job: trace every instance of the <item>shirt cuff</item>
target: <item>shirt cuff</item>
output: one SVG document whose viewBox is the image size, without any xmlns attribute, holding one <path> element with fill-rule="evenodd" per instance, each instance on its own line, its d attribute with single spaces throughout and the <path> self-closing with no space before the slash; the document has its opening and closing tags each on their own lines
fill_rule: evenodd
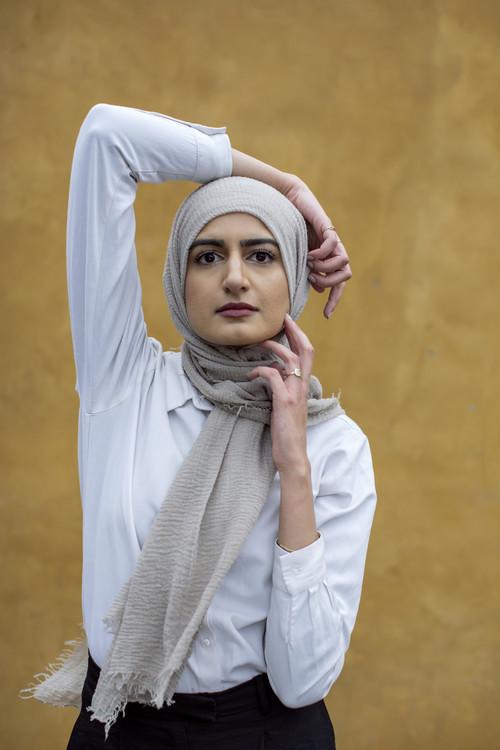
<svg viewBox="0 0 500 750">
<path fill-rule="evenodd" d="M 197 148 L 197 163 L 193 177 L 193 181 L 204 184 L 215 179 L 231 176 L 232 170 L 232 155 L 230 139 L 226 132 L 226 128 L 211 128 L 211 134 L 206 132 L 207 127 L 206 125 L 204 132 L 194 128 Z"/>
<path fill-rule="evenodd" d="M 292 595 L 303 591 L 318 584 L 327 577 L 324 541 L 323 535 L 319 532 L 320 536 L 313 543 L 290 553 L 280 548 L 275 540 L 275 551 L 273 569 L 273 585 Z"/>
</svg>

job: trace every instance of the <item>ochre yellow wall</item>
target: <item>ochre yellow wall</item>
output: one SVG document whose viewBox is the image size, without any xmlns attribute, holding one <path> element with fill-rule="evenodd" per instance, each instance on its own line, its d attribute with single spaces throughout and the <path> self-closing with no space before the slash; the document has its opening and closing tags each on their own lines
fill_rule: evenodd
<svg viewBox="0 0 500 750">
<path fill-rule="evenodd" d="M 498 96 L 500 5 L 492 0 L 360 0 L 244 2 L 237 0 L 58 2 L 3 2 L 1 40 L 2 269 L 2 462 L 1 691 L 3 748 L 52 750 L 65 747 L 77 712 L 19 700 L 16 692 L 61 651 L 65 640 L 77 637 L 81 611 L 81 515 L 77 471 L 77 398 L 66 294 L 65 231 L 69 170 L 77 131 L 90 106 L 98 102 L 136 106 L 207 124 L 227 126 L 233 146 L 305 179 L 338 226 L 351 260 L 354 275 L 329 323 L 320 316 L 325 297 L 313 292 L 301 322 L 316 347 L 316 372 L 328 394 L 341 388 L 344 407 L 369 435 L 375 464 L 379 503 L 369 550 L 361 606 L 344 670 L 326 699 L 341 750 L 492 749 L 498 747 L 498 578 L 494 548 L 498 538 L 500 425 L 498 336 L 500 267 L 497 214 L 500 153 Z M 148 331 L 168 348 L 181 343 L 169 320 L 160 280 L 171 220 L 181 199 L 197 185 L 184 182 L 140 187 L 137 203 L 137 243 Z"/>
</svg>

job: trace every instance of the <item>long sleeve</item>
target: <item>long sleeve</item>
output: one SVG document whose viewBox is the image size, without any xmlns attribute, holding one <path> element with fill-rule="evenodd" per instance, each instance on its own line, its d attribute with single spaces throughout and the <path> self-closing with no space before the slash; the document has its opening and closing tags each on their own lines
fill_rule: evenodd
<svg viewBox="0 0 500 750">
<path fill-rule="evenodd" d="M 276 694 L 286 706 L 293 708 L 309 705 L 324 698 L 341 672 L 359 607 L 369 537 L 376 504 L 376 490 L 370 449 L 367 437 L 359 428 L 350 428 L 339 445 L 333 448 L 326 461 L 321 478 L 320 492 L 315 500 L 315 511 L 320 537 L 309 545 L 290 553 L 283 550 L 275 543 L 271 596 L 264 641 L 264 648 L 269 680 Z"/>
<path fill-rule="evenodd" d="M 158 113 L 127 107 L 98 103 L 90 109 L 79 130 L 73 157 L 69 190 L 67 226 L 67 276 L 70 319 L 77 379 L 75 389 L 79 394 L 81 407 L 89 414 L 113 407 L 124 399 L 152 363 L 154 352 L 153 340 L 148 337 L 142 307 L 142 293 L 136 258 L 134 201 L 139 182 L 159 183 L 169 180 L 188 180 L 203 183 L 232 174 L 231 146 L 225 127 L 212 127 L 184 121 Z"/>
</svg>

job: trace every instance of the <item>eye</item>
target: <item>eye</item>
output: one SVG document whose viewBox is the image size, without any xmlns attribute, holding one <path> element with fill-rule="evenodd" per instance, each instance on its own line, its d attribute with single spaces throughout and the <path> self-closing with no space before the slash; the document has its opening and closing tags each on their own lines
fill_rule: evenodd
<svg viewBox="0 0 500 750">
<path fill-rule="evenodd" d="M 270 259 L 269 263 L 270 262 L 274 260 L 275 256 L 273 252 L 261 249 L 259 250 L 254 251 L 249 255 L 258 255 L 256 254 L 268 256 Z"/>
<path fill-rule="evenodd" d="M 198 255 L 195 259 L 195 263 L 202 264 L 202 265 L 209 264 L 213 264 L 211 263 L 201 263 L 201 259 L 205 256 L 212 255 L 216 255 L 218 254 L 213 251 L 206 251 Z"/>
<path fill-rule="evenodd" d="M 204 251 L 198 255 L 195 259 L 195 263 L 203 265 L 212 265 L 213 261 L 202 262 L 202 258 L 204 258 L 207 256 L 217 256 L 218 254 L 214 251 Z M 272 262 L 275 258 L 275 254 L 271 251 L 260 249 L 254 251 L 247 256 L 250 257 L 256 255 L 262 256 L 266 256 L 270 259 L 267 262 Z M 262 265 L 266 263 L 260 260 L 257 262 Z"/>
</svg>

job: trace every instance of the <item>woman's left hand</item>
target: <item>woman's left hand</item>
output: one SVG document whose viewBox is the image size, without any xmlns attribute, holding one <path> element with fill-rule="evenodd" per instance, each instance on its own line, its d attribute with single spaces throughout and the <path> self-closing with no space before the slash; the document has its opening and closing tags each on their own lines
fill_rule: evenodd
<svg viewBox="0 0 500 750">
<path fill-rule="evenodd" d="M 309 380 L 312 372 L 314 351 L 310 340 L 294 320 L 287 313 L 284 324 L 284 330 L 290 345 L 291 349 L 272 340 L 267 340 L 258 344 L 271 350 L 282 359 L 284 363 L 274 362 L 268 366 L 257 366 L 247 375 L 250 379 L 260 376 L 267 379 L 272 389 L 272 406 L 271 425 L 272 455 L 275 466 L 280 471 L 307 464 L 307 400 L 309 389 Z M 303 376 L 286 375 L 296 368 L 300 368 Z"/>
</svg>

